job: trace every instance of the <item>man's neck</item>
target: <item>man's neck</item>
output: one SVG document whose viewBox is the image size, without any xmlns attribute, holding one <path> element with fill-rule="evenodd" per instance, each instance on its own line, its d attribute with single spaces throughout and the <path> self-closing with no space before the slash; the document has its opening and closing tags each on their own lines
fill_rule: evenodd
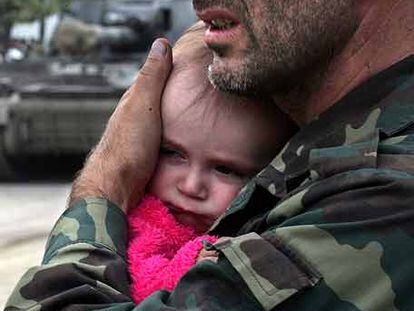
<svg viewBox="0 0 414 311">
<path fill-rule="evenodd" d="M 299 90 L 295 90 L 283 98 L 276 97 L 275 101 L 300 125 L 305 125 L 335 104 L 339 100 L 353 89 L 371 77 L 410 55 L 414 53 L 414 0 L 358 0 L 356 4 L 359 10 L 360 22 L 358 27 L 353 36 L 339 54 L 335 56 L 329 64 L 311 79 Z"/>
</svg>

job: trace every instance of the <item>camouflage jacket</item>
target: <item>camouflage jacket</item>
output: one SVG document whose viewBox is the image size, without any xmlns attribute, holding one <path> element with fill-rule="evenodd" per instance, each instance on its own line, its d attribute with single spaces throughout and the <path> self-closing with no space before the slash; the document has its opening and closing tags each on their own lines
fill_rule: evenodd
<svg viewBox="0 0 414 311">
<path fill-rule="evenodd" d="M 220 244 L 206 246 L 220 251 L 219 261 L 198 263 L 181 280 L 173 292 L 158 291 L 137 306 L 132 303 L 128 293 L 129 284 L 125 261 L 126 229 L 125 217 L 116 206 L 100 198 L 87 198 L 75 204 L 64 213 L 51 233 L 42 265 L 31 269 L 20 280 L 8 302 L 6 310 L 210 310 L 363 311 L 414 310 L 414 196 L 414 57 L 410 57 L 374 77 L 350 93 L 331 109 L 300 131 L 266 169 L 247 185 L 228 211 L 213 227 L 212 233 L 235 238 Z"/>
</svg>

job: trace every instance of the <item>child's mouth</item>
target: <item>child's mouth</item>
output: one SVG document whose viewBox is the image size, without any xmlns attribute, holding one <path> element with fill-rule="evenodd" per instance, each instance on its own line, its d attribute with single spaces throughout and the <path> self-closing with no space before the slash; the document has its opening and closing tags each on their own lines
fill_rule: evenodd
<svg viewBox="0 0 414 311">
<path fill-rule="evenodd" d="M 177 221 L 182 224 L 186 226 L 192 227 L 195 231 L 205 231 L 205 217 L 202 215 L 194 213 L 190 211 L 179 206 L 177 206 L 168 202 L 165 204 Z"/>
</svg>

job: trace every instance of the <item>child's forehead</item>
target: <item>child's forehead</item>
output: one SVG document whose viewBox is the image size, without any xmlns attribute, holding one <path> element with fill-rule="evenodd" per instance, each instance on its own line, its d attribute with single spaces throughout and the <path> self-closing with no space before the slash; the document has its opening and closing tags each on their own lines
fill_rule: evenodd
<svg viewBox="0 0 414 311">
<path fill-rule="evenodd" d="M 205 117 L 213 114 L 215 118 L 234 118 L 235 115 L 260 115 L 270 113 L 263 105 L 267 106 L 264 101 L 249 99 L 224 93 L 214 88 L 207 78 L 207 72 L 208 68 L 195 64 L 189 64 L 178 69 L 174 68 L 167 83 L 163 96 L 162 107 L 164 117 L 175 116 L 182 116 L 190 114 L 192 116 L 201 116 Z M 244 121 L 243 117 L 240 122 Z"/>
<path fill-rule="evenodd" d="M 198 92 L 190 96 L 183 95 L 174 102 L 166 102 L 162 109 L 162 113 L 163 121 L 166 126 L 170 126 L 189 127 L 194 125 L 199 129 L 210 129 L 218 126 L 224 129 L 229 128 L 233 128 L 238 125 L 245 127 L 249 127 L 258 119 L 264 121 L 262 117 L 263 114 L 257 115 L 254 103 L 250 108 L 248 103 L 242 103 L 234 99 L 223 96 L 213 89 L 208 89 L 203 92 Z"/>
<path fill-rule="evenodd" d="M 165 88 L 162 101 L 163 109 L 166 113 L 171 113 L 189 109 L 196 110 L 204 109 L 206 104 L 214 106 L 216 109 L 223 105 L 220 104 L 221 97 L 211 84 L 210 84 L 203 71 L 199 66 L 192 66 L 178 71 L 173 71 L 169 79 Z"/>
</svg>

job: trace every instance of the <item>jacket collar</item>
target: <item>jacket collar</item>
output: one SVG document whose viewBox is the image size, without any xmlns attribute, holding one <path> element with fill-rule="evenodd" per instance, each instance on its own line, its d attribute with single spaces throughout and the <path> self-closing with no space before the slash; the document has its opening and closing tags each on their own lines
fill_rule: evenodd
<svg viewBox="0 0 414 311">
<path fill-rule="evenodd" d="M 312 181 L 343 171 L 352 169 L 376 167 L 378 146 L 380 139 L 389 137 L 398 133 L 414 123 L 414 55 L 394 65 L 388 69 L 378 74 L 350 93 L 317 119 L 303 128 L 288 142 L 284 148 L 264 170 L 260 173 L 245 187 L 234 201 L 228 211 L 218 219 L 211 229 L 210 233 L 230 236 L 239 234 L 239 229 L 247 227 L 249 231 L 260 231 L 262 221 L 261 216 L 274 207 L 277 202 L 300 185 L 308 181 Z"/>
<path fill-rule="evenodd" d="M 414 54 L 373 77 L 347 95 L 330 109 L 324 113 L 318 118 L 300 130 L 289 142 L 278 156 L 256 178 L 257 183 L 267 189 L 273 195 L 281 197 L 294 189 L 308 177 L 312 178 L 325 177 L 344 170 L 349 169 L 376 167 L 377 161 L 377 149 L 380 138 L 392 136 L 414 123 Z"/>
</svg>

